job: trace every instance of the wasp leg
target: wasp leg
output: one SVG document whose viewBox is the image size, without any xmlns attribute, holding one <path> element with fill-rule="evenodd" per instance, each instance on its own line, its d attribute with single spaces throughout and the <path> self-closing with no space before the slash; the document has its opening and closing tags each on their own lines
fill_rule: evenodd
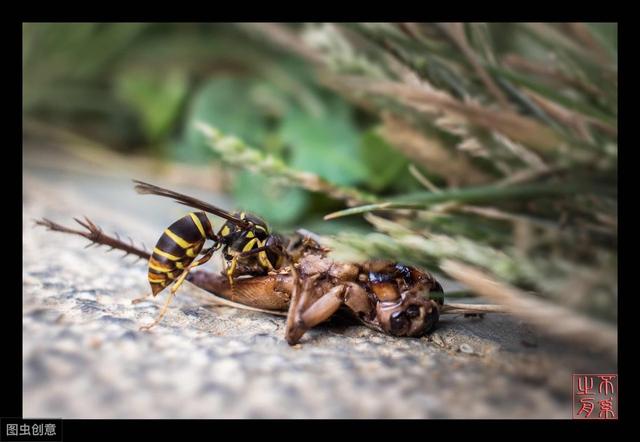
<svg viewBox="0 0 640 442">
<path fill-rule="evenodd" d="M 175 294 L 175 292 L 171 291 L 167 297 L 167 300 L 166 300 L 160 313 L 156 319 L 150 324 L 149 325 L 141 326 L 139 330 L 141 331 L 150 329 L 159 323 L 163 317 L 172 299 Z"/>
<path fill-rule="evenodd" d="M 153 294 L 149 293 L 148 293 L 143 296 L 138 298 L 133 299 L 131 302 L 133 304 L 138 304 L 138 303 L 142 302 L 148 298 Z"/>
<path fill-rule="evenodd" d="M 300 295 L 299 299 L 292 299 L 292 308 L 287 319 L 287 326 L 285 330 L 285 335 L 287 342 L 291 345 L 296 344 L 304 334 L 308 330 L 330 318 L 340 307 L 344 302 L 343 296 L 347 287 L 343 285 L 339 285 L 332 288 L 314 301 L 308 306 L 306 306 L 309 292 L 314 281 L 306 280 L 304 289 Z"/>
<path fill-rule="evenodd" d="M 190 271 L 190 270 L 207 262 L 212 256 L 216 248 L 211 246 L 204 254 L 201 258 L 191 263 L 188 267 L 184 269 L 180 276 L 176 280 L 172 287 L 165 303 L 161 311 L 156 319 L 151 324 L 140 327 L 140 331 L 149 330 L 160 322 L 165 314 L 170 303 L 177 291 L 183 283 Z"/>
<path fill-rule="evenodd" d="M 205 263 L 211 258 L 213 254 L 216 249 L 212 247 L 204 253 L 204 255 L 198 260 L 190 264 L 187 268 L 183 270 L 182 274 L 179 276 L 171 289 L 171 293 L 175 293 L 179 288 L 182 284 L 188 275 L 191 270 L 192 269 Z"/>
<path fill-rule="evenodd" d="M 234 297 L 234 285 L 233 276 L 235 272 L 237 265 L 238 255 L 233 256 L 233 257 L 229 266 L 226 270 L 226 274 L 228 279 L 232 295 L 232 301 Z"/>
<path fill-rule="evenodd" d="M 232 299 L 233 301 L 234 288 L 235 286 L 233 277 L 237 268 L 237 262 L 239 258 L 244 257 L 264 251 L 269 248 L 265 246 L 263 246 L 247 251 L 238 253 L 231 258 L 231 263 L 227 268 L 225 263 L 225 268 L 224 272 L 228 279 L 232 295 Z"/>
</svg>

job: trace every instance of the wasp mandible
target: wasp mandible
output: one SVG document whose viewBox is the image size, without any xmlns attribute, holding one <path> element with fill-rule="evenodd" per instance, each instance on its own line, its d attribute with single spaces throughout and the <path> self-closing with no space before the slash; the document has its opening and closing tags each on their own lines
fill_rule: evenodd
<svg viewBox="0 0 640 442">
<path fill-rule="evenodd" d="M 148 279 L 154 296 L 158 295 L 162 290 L 174 282 L 169 295 L 160 313 L 154 322 L 142 329 L 148 329 L 159 323 L 164 315 L 171 300 L 192 269 L 205 263 L 212 257 L 214 252 L 221 248 L 225 270 L 232 292 L 234 287 L 234 275 L 238 273 L 245 275 L 266 275 L 269 271 L 278 270 L 287 262 L 289 256 L 286 249 L 288 242 L 283 236 L 271 232 L 265 221 L 254 215 L 243 212 L 231 213 L 205 202 L 183 194 L 140 181 L 134 180 L 136 192 L 143 194 L 152 194 L 172 198 L 179 203 L 205 212 L 198 212 L 191 212 L 178 220 L 166 228 L 153 249 L 148 265 Z M 205 211 L 227 220 L 215 234 Z M 213 245 L 203 251 L 204 244 L 208 240 L 213 241 Z"/>
</svg>

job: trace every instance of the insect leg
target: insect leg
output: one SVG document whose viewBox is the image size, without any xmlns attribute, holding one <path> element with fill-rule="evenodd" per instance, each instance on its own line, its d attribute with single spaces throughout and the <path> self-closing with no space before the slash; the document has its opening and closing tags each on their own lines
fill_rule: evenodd
<svg viewBox="0 0 640 442">
<path fill-rule="evenodd" d="M 299 310 L 298 306 L 300 303 L 301 292 L 302 290 L 301 285 L 300 276 L 297 270 L 293 264 L 291 267 L 291 271 L 293 278 L 293 284 L 287 317 L 285 329 L 285 336 L 287 340 L 291 330 L 294 326 L 295 319 Z"/>
<path fill-rule="evenodd" d="M 229 283 L 232 294 L 232 298 L 233 298 L 234 288 L 233 276 L 235 272 L 237 265 L 238 255 L 234 255 L 232 259 L 230 264 L 226 270 L 226 273 Z"/>
<path fill-rule="evenodd" d="M 237 263 L 240 258 L 248 256 L 268 250 L 270 248 L 267 246 L 261 246 L 249 250 L 238 253 L 232 257 L 231 262 L 229 266 L 225 268 L 224 272 L 227 276 L 232 294 L 233 296 L 234 290 L 234 282 L 233 277 L 235 273 L 237 267 Z M 224 265 L 226 266 L 226 261 Z"/>
<path fill-rule="evenodd" d="M 191 269 L 207 262 L 212 256 L 217 247 L 213 246 L 207 250 L 201 258 L 193 262 L 186 268 L 185 268 L 172 287 L 165 303 L 157 318 L 150 324 L 145 326 L 139 327 L 141 331 L 150 329 L 159 323 L 165 314 L 168 307 L 177 291 L 188 275 Z"/>
<path fill-rule="evenodd" d="M 179 276 L 171 289 L 172 293 L 178 292 L 177 291 L 184 281 L 189 274 L 190 270 L 207 262 L 211 258 L 213 254 L 216 249 L 216 246 L 210 248 L 205 252 L 201 258 L 191 263 L 187 268 L 183 270 L 182 274 Z"/>
<path fill-rule="evenodd" d="M 264 251 L 268 250 L 268 247 L 266 246 L 262 246 L 260 247 L 254 248 L 248 251 L 241 252 L 237 255 L 235 256 L 242 257 L 243 257 L 258 253 L 262 251 Z"/>
<path fill-rule="evenodd" d="M 345 287 L 341 285 L 333 288 L 326 293 L 316 301 L 300 315 L 301 320 L 305 327 L 310 328 L 326 320 L 335 313 L 343 302 L 342 297 Z"/>
<path fill-rule="evenodd" d="M 151 293 L 146 293 L 145 295 L 139 298 L 136 298 L 131 301 L 132 304 L 137 304 L 144 301 L 152 295 Z"/>
<path fill-rule="evenodd" d="M 287 341 L 290 345 L 296 344 L 304 334 L 308 330 L 330 318 L 340 307 L 344 303 L 343 296 L 345 289 L 345 285 L 339 285 L 332 288 L 317 299 L 307 306 L 307 300 L 313 281 L 306 281 L 305 286 L 299 298 L 291 301 L 296 303 L 289 312 L 285 334 Z"/>
<path fill-rule="evenodd" d="M 171 291 L 167 297 L 167 300 L 166 300 L 160 313 L 156 319 L 150 324 L 145 326 L 141 326 L 139 330 L 141 331 L 150 329 L 159 323 L 162 318 L 166 312 L 167 309 L 172 299 L 175 294 L 175 292 Z"/>
</svg>

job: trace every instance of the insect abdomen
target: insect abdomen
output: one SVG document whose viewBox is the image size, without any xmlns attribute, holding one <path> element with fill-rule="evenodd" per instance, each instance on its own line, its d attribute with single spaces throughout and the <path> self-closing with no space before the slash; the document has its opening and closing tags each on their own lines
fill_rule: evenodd
<svg viewBox="0 0 640 442">
<path fill-rule="evenodd" d="M 211 232 L 211 226 L 209 220 L 203 212 L 191 212 L 168 227 L 158 241 L 149 260 L 148 277 L 154 297 L 172 282 L 179 277 L 184 268 L 188 267 L 201 250 L 207 238 L 207 232 Z"/>
</svg>

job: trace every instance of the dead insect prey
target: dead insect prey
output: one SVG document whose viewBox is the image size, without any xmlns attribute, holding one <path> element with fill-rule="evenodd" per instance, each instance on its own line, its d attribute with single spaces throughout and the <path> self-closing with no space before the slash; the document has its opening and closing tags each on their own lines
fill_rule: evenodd
<svg viewBox="0 0 640 442">
<path fill-rule="evenodd" d="M 136 180 L 136 190 L 140 193 L 170 197 L 182 204 L 199 209 L 178 220 L 165 230 L 151 253 L 103 233 L 101 229 L 89 220 L 77 220 L 87 231 L 71 229 L 45 219 L 35 222 L 54 231 L 80 235 L 97 244 L 125 251 L 148 261 L 148 279 L 154 296 L 173 283 L 163 308 L 155 321 L 142 329 L 151 328 L 159 322 L 180 285 L 186 280 L 205 290 L 235 303 L 271 312 L 287 312 L 285 335 L 288 344 L 296 344 L 306 331 L 330 318 L 339 311 L 345 311 L 367 327 L 395 336 L 420 336 L 432 330 L 439 318 L 444 298 L 442 287 L 429 273 L 414 267 L 387 261 L 369 261 L 361 263 L 344 263 L 331 260 L 328 251 L 309 235 L 297 234 L 290 238 L 271 232 L 265 222 L 256 216 L 244 212 L 231 213 L 194 198 Z M 219 248 L 225 265 L 222 274 L 193 269 L 206 263 Z M 218 232 L 214 233 L 205 211 L 227 220 Z M 203 250 L 206 240 L 212 240 L 213 246 Z"/>
</svg>

